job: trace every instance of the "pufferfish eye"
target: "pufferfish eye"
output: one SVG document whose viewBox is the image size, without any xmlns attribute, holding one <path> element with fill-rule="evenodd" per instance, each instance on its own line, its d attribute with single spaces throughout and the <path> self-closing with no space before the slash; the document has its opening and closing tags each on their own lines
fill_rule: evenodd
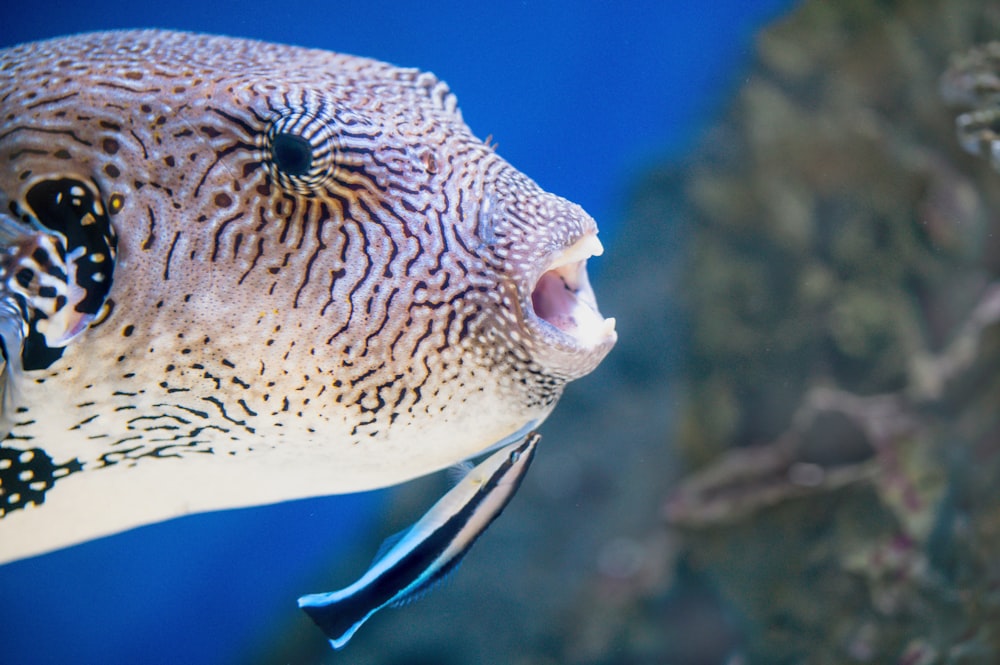
<svg viewBox="0 0 1000 665">
<path fill-rule="evenodd" d="M 310 142 L 301 136 L 288 133 L 281 133 L 274 136 L 271 147 L 271 156 L 274 162 L 275 169 L 289 176 L 304 176 L 309 173 L 313 160 L 313 147 Z"/>
<path fill-rule="evenodd" d="M 264 160 L 271 175 L 283 188 L 306 194 L 319 190 L 335 175 L 336 158 L 339 148 L 334 120 L 320 113 L 301 110 L 287 110 L 271 122 L 266 132 Z"/>
</svg>

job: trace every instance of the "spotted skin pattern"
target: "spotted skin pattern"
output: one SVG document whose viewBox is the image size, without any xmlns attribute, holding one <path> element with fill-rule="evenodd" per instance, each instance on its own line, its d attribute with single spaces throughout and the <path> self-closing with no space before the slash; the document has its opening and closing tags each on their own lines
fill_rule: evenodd
<svg viewBox="0 0 1000 665">
<path fill-rule="evenodd" d="M 446 85 L 430 74 L 353 56 L 238 39 L 159 31 L 84 34 L 0 50 L 0 216 L 0 249 L 43 241 L 73 269 L 61 282 L 69 294 L 88 295 L 84 268 L 104 261 L 106 292 L 81 307 L 69 296 L 55 305 L 0 278 L 0 322 L 6 358 L 4 416 L 9 432 L 0 461 L 0 562 L 128 527 L 191 512 L 386 486 L 447 466 L 537 425 L 552 410 L 566 383 L 593 370 L 615 343 L 613 323 L 582 336 L 582 317 L 601 322 L 583 267 L 588 251 L 556 270 L 556 259 L 596 234 L 596 223 L 576 205 L 542 190 L 469 132 Z M 66 204 L 56 194 L 67 186 L 88 194 L 92 210 L 55 225 L 53 212 Z M 54 334 L 41 337 L 32 325 L 4 315 L 15 304 L 27 314 L 36 306 Z M 74 246 L 75 218 L 81 228 L 106 219 L 105 232 Z M 550 310 L 575 307 L 575 316 L 535 314 L 535 305 Z M 533 291 L 544 275 L 558 286 L 541 295 Z M 36 471 L 26 473 L 18 457 L 34 460 Z M 58 470 L 58 484 L 37 469 Z"/>
</svg>

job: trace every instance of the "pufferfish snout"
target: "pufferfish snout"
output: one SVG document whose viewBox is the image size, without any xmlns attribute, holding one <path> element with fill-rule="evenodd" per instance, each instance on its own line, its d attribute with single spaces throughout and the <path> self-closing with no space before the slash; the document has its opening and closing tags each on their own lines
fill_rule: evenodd
<svg viewBox="0 0 1000 665">
<path fill-rule="evenodd" d="M 383 487 L 434 471 L 524 435 L 548 417 L 567 383 L 592 371 L 615 344 L 614 320 L 602 317 L 587 276 L 587 260 L 602 253 L 595 221 L 578 206 L 543 190 L 470 132 L 448 87 L 431 74 L 358 57 L 240 39 L 162 31 L 124 31 L 80 35 L 0 49 L 0 332 L 5 360 L 2 422 L 9 424 L 0 462 L 0 562 L 131 527 L 192 512 Z M 34 463 L 29 481 L 17 459 Z"/>
<path fill-rule="evenodd" d="M 498 329 L 506 328 L 510 343 L 549 373 L 568 381 L 591 373 L 616 342 L 615 319 L 606 319 L 600 314 L 587 272 L 587 260 L 603 253 L 596 222 L 577 205 L 541 190 L 532 182 L 514 171 L 510 191 L 502 186 L 486 197 L 481 206 L 477 232 L 483 243 L 479 246 L 498 258 L 495 267 L 498 275 L 510 275 L 515 285 L 516 295 L 511 302 L 501 302 L 499 308 L 514 318 L 497 324 Z"/>
</svg>

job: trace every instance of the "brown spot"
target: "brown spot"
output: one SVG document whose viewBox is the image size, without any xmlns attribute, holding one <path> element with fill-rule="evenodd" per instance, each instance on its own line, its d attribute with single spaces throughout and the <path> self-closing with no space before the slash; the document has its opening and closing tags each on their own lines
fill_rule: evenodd
<svg viewBox="0 0 1000 665">
<path fill-rule="evenodd" d="M 69 152 L 65 149 L 61 149 L 54 153 L 54 156 L 59 159 L 67 160 L 72 158 Z"/>
<path fill-rule="evenodd" d="M 125 78 L 132 80 L 141 80 L 143 77 L 143 73 L 136 71 L 129 71 L 124 74 Z"/>
<path fill-rule="evenodd" d="M 118 178 L 121 173 L 117 166 L 113 164 L 107 164 L 104 168 L 105 173 L 112 178 Z"/>
<path fill-rule="evenodd" d="M 169 167 L 174 167 L 175 165 L 175 160 L 173 156 L 172 155 L 168 155 L 168 156 L 164 158 L 164 163 Z"/>
<path fill-rule="evenodd" d="M 215 203 L 218 207 L 224 208 L 229 207 L 232 203 L 232 199 L 227 193 L 221 192 L 216 194 L 214 199 Z"/>
<path fill-rule="evenodd" d="M 177 94 L 181 94 L 185 92 L 186 91 L 186 87 L 182 86 L 177 86 L 173 89 L 173 93 Z"/>
<path fill-rule="evenodd" d="M 102 148 L 106 154 L 113 155 L 117 153 L 120 147 L 119 142 L 113 138 L 105 138 L 102 143 Z"/>
<path fill-rule="evenodd" d="M 134 325 L 129 324 L 123 329 L 122 333 L 124 337 L 129 337 L 133 334 L 134 330 Z"/>
</svg>

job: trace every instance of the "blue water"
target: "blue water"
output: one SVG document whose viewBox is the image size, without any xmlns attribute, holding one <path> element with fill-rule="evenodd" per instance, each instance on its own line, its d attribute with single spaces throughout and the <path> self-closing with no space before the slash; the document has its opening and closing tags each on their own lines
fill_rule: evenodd
<svg viewBox="0 0 1000 665">
<path fill-rule="evenodd" d="M 434 71 L 456 91 L 466 120 L 479 136 L 493 135 L 503 156 L 548 189 L 580 203 L 598 219 L 611 242 L 630 181 L 652 163 L 680 157 L 745 73 L 754 30 L 794 4 L 789 0 L 748 0 L 633 2 L 474 2 L 455 0 L 403 4 L 381 0 L 261 3 L 228 1 L 147 3 L 74 0 L 10 5 L 2 10 L 0 46 L 79 31 L 131 27 L 160 27 L 222 33 L 338 50 Z M 192 665 L 237 662 L 247 650 L 264 643 L 296 609 L 297 594 L 325 589 L 303 588 L 303 580 L 324 567 L 337 572 L 337 562 L 375 528 L 388 499 L 385 491 L 191 517 L 145 528 L 0 568 L 0 662 L 11 665 L 54 663 L 183 663 Z"/>
<path fill-rule="evenodd" d="M 0 663 L 7 665 L 69 664 L 216 664 L 237 661 L 250 648 L 263 646 L 274 633 L 274 625 L 288 625 L 281 615 L 297 614 L 296 596 L 316 589 L 306 588 L 310 572 L 327 568 L 336 572 L 336 560 L 371 527 L 378 508 L 384 504 L 384 491 L 299 501 L 271 506 L 198 515 L 138 529 L 0 568 Z"/>
</svg>

